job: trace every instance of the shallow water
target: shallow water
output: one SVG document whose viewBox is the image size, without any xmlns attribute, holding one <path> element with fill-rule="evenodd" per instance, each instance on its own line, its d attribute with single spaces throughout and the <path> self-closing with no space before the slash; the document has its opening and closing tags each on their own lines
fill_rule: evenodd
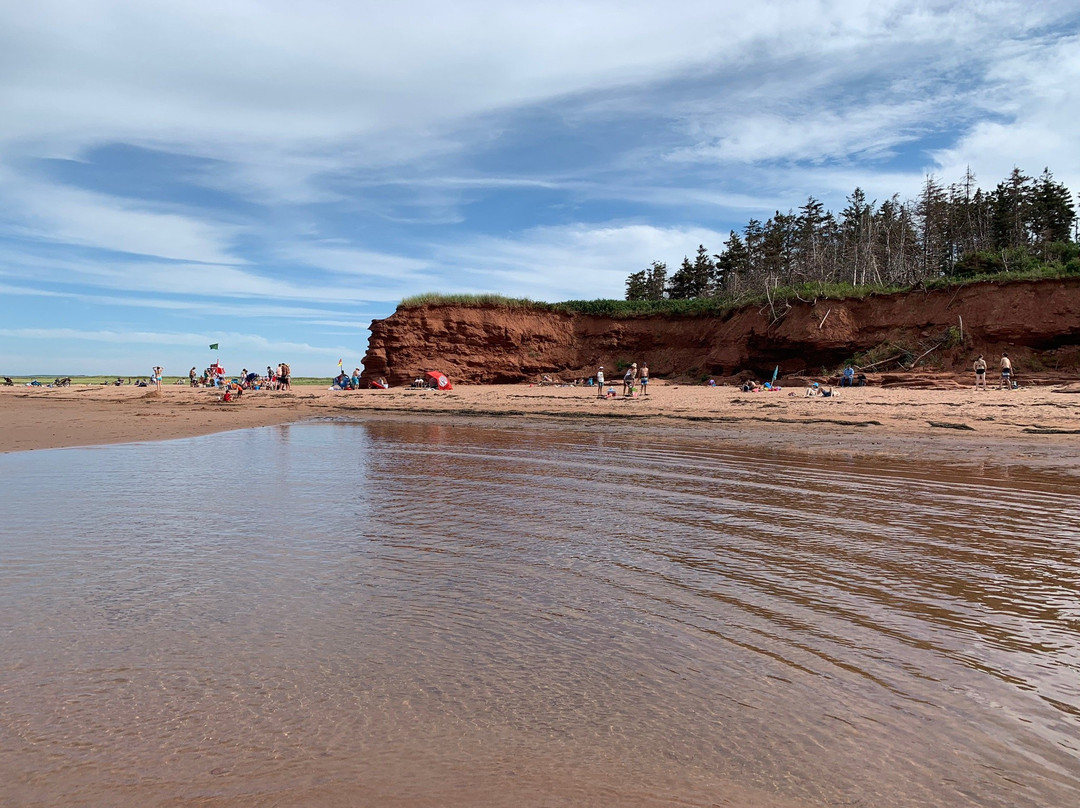
<svg viewBox="0 0 1080 808">
<path fill-rule="evenodd" d="M 992 464 L 955 469 L 838 461 L 825 467 L 804 456 L 707 445 L 708 432 L 526 425 L 499 428 L 378 421 L 267 428 L 164 443 L 0 455 L 0 806 L 657 805 L 1075 806 L 1080 803 L 1080 504 L 1074 481 Z"/>
</svg>

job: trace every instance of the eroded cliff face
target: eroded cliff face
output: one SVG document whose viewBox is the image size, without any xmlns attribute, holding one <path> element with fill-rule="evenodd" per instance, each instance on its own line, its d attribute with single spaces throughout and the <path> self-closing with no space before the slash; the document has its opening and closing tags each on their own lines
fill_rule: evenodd
<svg viewBox="0 0 1080 808">
<path fill-rule="evenodd" d="M 654 376 L 693 379 L 703 375 L 728 376 L 746 370 L 763 376 L 779 364 L 782 373 L 817 372 L 889 343 L 933 350 L 923 362 L 941 368 L 968 367 L 975 353 L 993 356 L 1003 350 L 1031 367 L 1070 369 L 1080 364 L 1080 277 L 1066 280 L 973 285 L 954 289 L 868 297 L 862 300 L 799 302 L 789 308 L 747 307 L 721 317 L 642 316 L 624 319 L 495 307 L 437 305 L 400 309 L 388 319 L 373 321 L 368 351 L 363 361 L 365 379 L 384 377 L 393 385 L 407 384 L 427 370 L 440 369 L 454 380 L 473 384 L 530 381 L 543 374 L 574 378 L 591 376 L 599 363 L 612 369 L 632 361 L 647 361 Z M 963 329 L 963 343 L 947 337 L 950 328 Z"/>
</svg>

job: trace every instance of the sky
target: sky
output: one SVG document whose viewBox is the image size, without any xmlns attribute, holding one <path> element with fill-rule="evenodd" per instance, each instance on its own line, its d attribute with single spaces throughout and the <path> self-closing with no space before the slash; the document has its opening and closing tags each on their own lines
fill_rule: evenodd
<svg viewBox="0 0 1080 808">
<path fill-rule="evenodd" d="M 421 293 L 491 293 L 549 301 L 623 297 L 626 277 L 658 260 L 674 268 L 700 244 L 717 253 L 731 230 L 799 206 L 811 195 L 838 212 L 856 185 L 871 199 L 914 198 L 928 173 L 952 183 L 970 166 L 982 188 L 992 188 L 1016 166 L 1032 175 L 1047 167 L 1074 192 L 1080 189 L 1080 3 L 1068 2 L 898 2 L 875 0 L 773 2 L 593 0 L 525 2 L 326 2 L 322 0 L 39 0 L 0 5 L 0 375 L 148 374 L 154 364 L 177 376 L 218 358 L 230 372 L 287 361 L 296 376 L 325 376 L 361 365 L 372 320 L 389 317 L 403 298 Z"/>
</svg>

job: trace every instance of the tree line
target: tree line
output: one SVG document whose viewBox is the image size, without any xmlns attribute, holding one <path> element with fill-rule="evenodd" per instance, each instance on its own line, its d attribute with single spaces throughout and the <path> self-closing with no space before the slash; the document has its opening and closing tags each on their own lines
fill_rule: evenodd
<svg viewBox="0 0 1080 808">
<path fill-rule="evenodd" d="M 969 168 L 961 181 L 944 187 L 933 175 L 928 175 L 917 199 L 901 203 L 898 193 L 883 202 L 868 201 L 862 189 L 856 187 L 837 216 L 812 196 L 797 211 L 777 212 L 765 222 L 752 218 L 740 233 L 732 230 L 721 251 L 714 254 L 700 244 L 693 259 L 685 257 L 680 267 L 669 275 L 666 263 L 655 261 L 646 269 L 631 274 L 626 281 L 626 300 L 689 299 L 707 297 L 735 297 L 809 283 L 844 284 L 859 286 L 907 287 L 942 277 L 968 277 L 1029 268 L 1034 262 L 1063 264 L 1080 271 L 1076 210 L 1070 189 L 1055 181 L 1048 167 L 1037 177 L 1028 176 L 1017 167 L 990 192 L 979 189 Z"/>
</svg>

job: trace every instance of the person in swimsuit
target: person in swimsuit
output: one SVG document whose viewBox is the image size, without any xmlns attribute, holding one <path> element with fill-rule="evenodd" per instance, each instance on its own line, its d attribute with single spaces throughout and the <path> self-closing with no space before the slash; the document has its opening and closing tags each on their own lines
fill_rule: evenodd
<svg viewBox="0 0 1080 808">
<path fill-rule="evenodd" d="M 649 379 L 649 370 L 647 364 L 643 362 L 639 371 L 639 378 L 642 395 L 647 395 L 647 387 Z"/>
<path fill-rule="evenodd" d="M 161 391 L 161 384 L 163 371 L 163 367 L 155 366 L 153 369 L 152 381 L 160 394 Z"/>
<path fill-rule="evenodd" d="M 1000 366 L 1001 379 L 999 383 L 999 389 L 1006 388 L 1011 389 L 1011 383 L 1012 367 L 1011 362 L 1006 353 L 1003 352 L 1001 359 Z"/>
<path fill-rule="evenodd" d="M 975 390 L 981 389 L 986 391 L 986 379 L 987 363 L 981 354 L 975 361 L 973 366 L 975 374 Z"/>
</svg>

